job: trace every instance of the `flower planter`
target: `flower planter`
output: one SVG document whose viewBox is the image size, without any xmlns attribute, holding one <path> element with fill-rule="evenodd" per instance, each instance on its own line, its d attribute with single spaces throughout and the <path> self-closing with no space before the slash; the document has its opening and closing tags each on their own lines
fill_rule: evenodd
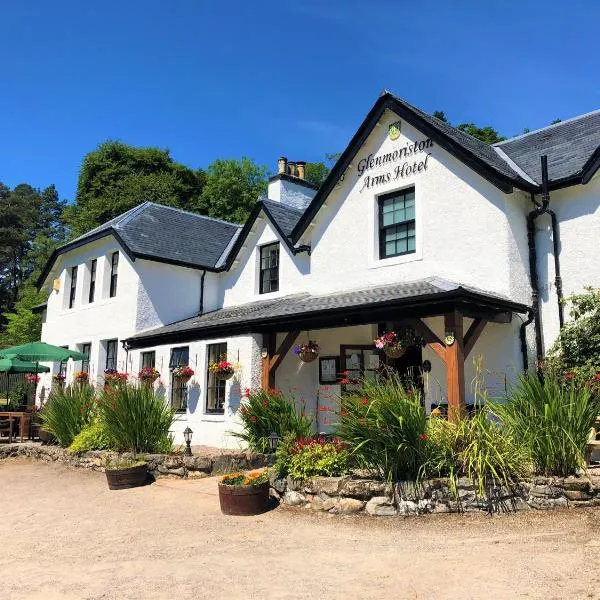
<svg viewBox="0 0 600 600">
<path fill-rule="evenodd" d="M 406 347 L 393 347 L 387 346 L 383 349 L 386 356 L 390 358 L 395 359 L 402 357 L 406 352 Z"/>
<path fill-rule="evenodd" d="M 220 505 L 222 513 L 228 515 L 243 516 L 256 515 L 268 511 L 269 507 L 269 482 L 258 485 L 245 486 L 225 485 L 219 482 L 219 495 Z"/>
<path fill-rule="evenodd" d="M 319 353 L 318 351 L 310 350 L 302 350 L 298 355 L 301 361 L 305 363 L 308 363 L 313 361 L 318 357 Z"/>
<path fill-rule="evenodd" d="M 126 489 L 141 486 L 145 484 L 147 477 L 147 463 L 142 464 L 131 467 L 116 469 L 105 469 L 106 477 L 109 489 L 113 490 Z"/>
<path fill-rule="evenodd" d="M 234 374 L 234 370 L 224 370 L 215 373 L 215 377 L 220 380 L 228 380 L 232 378 Z"/>
<path fill-rule="evenodd" d="M 174 377 L 175 381 L 181 384 L 186 384 L 190 381 L 191 377 L 192 376 L 178 376 Z"/>
<path fill-rule="evenodd" d="M 148 377 L 144 377 L 140 378 L 141 382 L 147 384 L 151 385 L 155 383 L 154 382 L 158 380 L 159 376 L 157 374 L 156 376 Z"/>
</svg>

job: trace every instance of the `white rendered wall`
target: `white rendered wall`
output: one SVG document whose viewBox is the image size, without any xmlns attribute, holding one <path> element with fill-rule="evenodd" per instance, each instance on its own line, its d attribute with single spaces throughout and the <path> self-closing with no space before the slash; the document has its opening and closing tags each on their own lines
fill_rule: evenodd
<svg viewBox="0 0 600 600">
<path fill-rule="evenodd" d="M 316 193 L 316 190 L 300 184 L 282 178 L 278 178 L 269 182 L 268 189 L 268 199 L 287 204 L 297 209 L 304 210 L 308 205 Z"/>
<path fill-rule="evenodd" d="M 559 223 L 561 276 L 563 280 L 563 291 L 565 298 L 582 291 L 587 286 L 600 287 L 600 262 L 597 258 L 600 241 L 600 173 L 587 184 L 552 191 L 549 208 L 556 213 Z M 542 215 L 536 221 L 536 237 L 538 256 L 538 271 L 540 282 L 541 315 L 543 326 L 545 351 L 550 349 L 559 332 L 558 309 L 556 292 L 552 234 L 550 216 Z M 568 305 L 565 309 L 565 319 L 570 318 Z"/>
</svg>

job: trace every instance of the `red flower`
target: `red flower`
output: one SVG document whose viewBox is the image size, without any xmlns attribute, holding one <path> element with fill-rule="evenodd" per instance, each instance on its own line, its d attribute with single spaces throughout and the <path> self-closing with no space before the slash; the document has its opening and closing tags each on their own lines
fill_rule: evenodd
<svg viewBox="0 0 600 600">
<path fill-rule="evenodd" d="M 347 414 L 349 414 L 347 410 L 343 409 L 342 411 L 341 409 L 340 416 L 345 417 L 349 415 Z"/>
<path fill-rule="evenodd" d="M 250 415 L 249 417 L 249 421 L 251 422 L 255 422 L 257 421 L 257 417 L 254 415 Z"/>
<path fill-rule="evenodd" d="M 568 380 L 570 380 L 574 378 L 574 373 L 570 372 L 566 373 L 565 372 L 564 378 Z"/>
<path fill-rule="evenodd" d="M 269 406 L 269 401 L 268 399 L 264 399 L 262 402 L 262 404 L 263 408 L 267 409 Z"/>
<path fill-rule="evenodd" d="M 365 423 L 365 421 L 366 421 L 364 417 L 360 417 L 359 420 L 360 423 Z"/>
<path fill-rule="evenodd" d="M 351 381 L 347 378 L 344 378 L 340 380 L 340 384 L 349 384 L 350 382 Z"/>
<path fill-rule="evenodd" d="M 362 399 L 361 397 L 361 402 L 363 405 L 367 405 L 369 403 L 369 399 L 367 397 L 363 397 Z"/>
<path fill-rule="evenodd" d="M 250 397 L 251 393 L 251 389 L 249 388 L 245 388 L 242 394 L 243 397 L 248 398 Z"/>
<path fill-rule="evenodd" d="M 593 378 L 597 381 L 600 381 L 600 373 L 596 373 L 595 377 Z"/>
<path fill-rule="evenodd" d="M 419 438 L 423 441 L 427 441 L 429 438 L 428 434 L 422 433 L 419 436 Z"/>
<path fill-rule="evenodd" d="M 240 411 L 242 415 L 246 415 L 248 412 L 248 408 L 246 406 L 242 406 L 240 410 Z"/>
</svg>

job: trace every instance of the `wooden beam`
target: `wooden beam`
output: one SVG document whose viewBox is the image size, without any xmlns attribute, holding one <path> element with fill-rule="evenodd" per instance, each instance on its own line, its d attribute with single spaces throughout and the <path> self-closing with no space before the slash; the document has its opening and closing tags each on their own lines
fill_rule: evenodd
<svg viewBox="0 0 600 600">
<path fill-rule="evenodd" d="M 418 334 L 422 336 L 428 343 L 432 344 L 437 344 L 443 347 L 444 342 L 436 335 L 422 319 L 416 319 L 412 321 L 407 321 L 407 325 L 412 326 L 414 325 L 414 328 Z"/>
<path fill-rule="evenodd" d="M 281 363 L 292 346 L 300 333 L 300 331 L 291 331 L 286 334 L 284 339 L 279 347 L 271 359 L 270 364 L 270 369 L 272 373 L 275 373 L 278 367 Z"/>
<path fill-rule="evenodd" d="M 472 323 L 464 337 L 464 354 L 465 358 L 468 357 L 477 341 L 482 333 L 487 323 L 484 319 L 476 318 Z"/>
<path fill-rule="evenodd" d="M 447 359 L 446 356 L 446 348 L 443 344 L 437 343 L 430 343 L 429 345 L 432 350 L 439 356 L 444 363 L 445 363 Z"/>
<path fill-rule="evenodd" d="M 446 347 L 447 386 L 448 404 L 448 418 L 451 420 L 456 420 L 462 417 L 465 411 L 464 350 L 463 319 L 462 312 L 455 310 L 444 315 L 445 331 L 447 335 L 454 334 L 454 342 Z"/>
</svg>

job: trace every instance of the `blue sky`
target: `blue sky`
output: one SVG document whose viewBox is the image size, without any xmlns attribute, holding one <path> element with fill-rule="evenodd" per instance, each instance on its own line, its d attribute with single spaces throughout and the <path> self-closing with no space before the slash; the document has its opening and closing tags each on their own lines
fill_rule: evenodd
<svg viewBox="0 0 600 600">
<path fill-rule="evenodd" d="M 62 198 L 73 199 L 82 157 L 106 139 L 118 139 L 133 145 L 152 145 L 170 149 L 175 159 L 193 167 L 206 166 L 214 159 L 247 156 L 274 169 L 281 153 L 295 160 L 322 160 L 325 153 L 342 150 L 382 89 L 387 88 L 426 111 L 443 110 L 453 123 L 468 121 L 494 126 L 506 136 L 548 125 L 555 117 L 566 118 L 600 108 L 600 82 L 597 52 L 600 3 L 570 0 L 483 2 L 479 0 L 412 2 L 388 0 L 283 0 L 273 1 L 129 0 L 94 2 L 67 0 L 20 2 L 0 1 L 0 58 L 2 90 L 0 97 L 0 180 L 11 187 L 23 181 L 41 187 L 55 183 Z"/>
</svg>

